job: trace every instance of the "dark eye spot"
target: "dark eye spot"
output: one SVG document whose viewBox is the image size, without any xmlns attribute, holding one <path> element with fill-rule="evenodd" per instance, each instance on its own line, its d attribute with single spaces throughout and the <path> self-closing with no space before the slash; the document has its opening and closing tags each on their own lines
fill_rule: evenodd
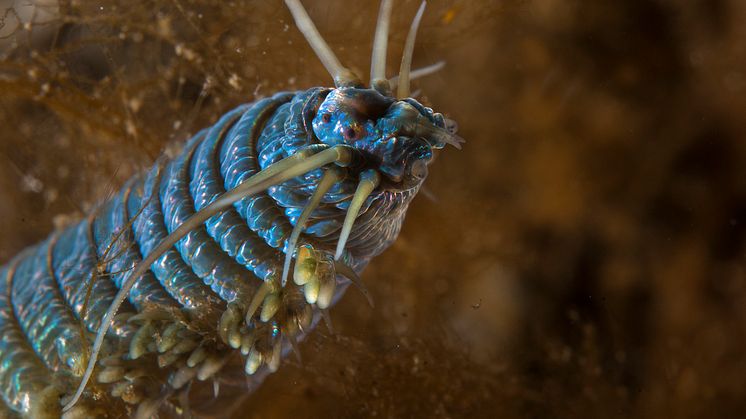
<svg viewBox="0 0 746 419">
<path fill-rule="evenodd" d="M 343 134 L 345 139 L 348 140 L 353 140 L 357 137 L 357 133 L 354 128 L 350 127 L 347 128 L 345 128 Z"/>
<path fill-rule="evenodd" d="M 326 113 L 322 115 L 322 122 L 325 123 L 329 123 L 331 120 L 331 114 L 327 113 Z"/>
</svg>

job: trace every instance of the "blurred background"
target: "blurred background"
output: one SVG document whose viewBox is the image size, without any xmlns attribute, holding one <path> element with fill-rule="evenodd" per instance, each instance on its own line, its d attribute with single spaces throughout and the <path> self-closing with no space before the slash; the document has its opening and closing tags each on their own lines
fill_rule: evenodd
<svg viewBox="0 0 746 419">
<path fill-rule="evenodd" d="M 464 150 L 445 149 L 431 168 L 426 191 L 413 203 L 399 241 L 369 266 L 363 277 L 376 300 L 374 309 L 353 289 L 332 311 L 336 335 L 320 326 L 302 346 L 303 364 L 291 358 L 253 394 L 246 396 L 237 417 L 360 417 L 509 418 L 740 417 L 746 415 L 746 278 L 744 239 L 746 223 L 746 3 L 738 0 L 648 1 L 505 0 L 499 1 L 430 0 L 418 38 L 413 65 L 423 66 L 445 59 L 445 70 L 414 83 L 427 104 L 459 122 Z M 0 263 L 77 218 L 155 159 L 236 105 L 278 92 L 332 83 L 297 30 L 281 1 L 155 0 L 148 1 L 4 0 L 0 15 Z M 304 0 L 309 13 L 344 64 L 367 76 L 377 1 Z M 394 76 L 408 27 L 419 1 L 397 0 L 390 42 L 389 73 Z"/>
</svg>

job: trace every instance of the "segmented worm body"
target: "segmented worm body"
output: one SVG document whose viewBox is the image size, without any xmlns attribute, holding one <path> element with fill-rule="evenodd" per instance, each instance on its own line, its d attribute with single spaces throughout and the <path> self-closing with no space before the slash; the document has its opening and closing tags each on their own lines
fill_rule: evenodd
<svg viewBox="0 0 746 419">
<path fill-rule="evenodd" d="M 260 383 L 341 295 L 351 282 L 361 286 L 357 276 L 371 259 L 389 246 L 397 237 L 408 206 L 424 180 L 434 149 L 459 142 L 444 118 L 405 94 L 397 101 L 380 71 L 372 76 L 373 88 L 365 88 L 342 67 L 330 69 L 338 87 L 279 93 L 228 112 L 212 126 L 194 135 L 175 158 L 161 158 L 149 172 L 133 178 L 109 201 L 102 204 L 85 219 L 19 254 L 0 269 L 0 390 L 7 413 L 35 417 L 61 415 L 60 398 L 66 405 L 63 413 L 71 417 L 103 416 L 116 410 L 146 418 L 160 411 L 184 412 L 183 396 L 201 381 L 220 381 L 222 367 L 239 356 L 250 385 Z M 305 31 L 311 23 L 297 1 L 288 0 L 294 18 L 326 65 L 330 58 L 319 51 L 321 38 Z M 384 0 L 378 31 L 387 31 L 391 2 Z M 91 334 L 98 336 L 91 350 Z"/>
</svg>

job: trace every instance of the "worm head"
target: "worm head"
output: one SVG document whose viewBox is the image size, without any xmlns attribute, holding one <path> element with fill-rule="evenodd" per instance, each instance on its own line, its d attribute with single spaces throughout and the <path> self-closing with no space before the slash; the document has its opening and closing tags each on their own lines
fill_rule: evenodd
<svg viewBox="0 0 746 419">
<path fill-rule="evenodd" d="M 321 105 L 313 120 L 313 132 L 321 142 L 331 145 L 346 144 L 358 149 L 365 158 L 365 166 L 379 171 L 387 179 L 389 186 L 401 189 L 408 189 L 420 185 L 427 174 L 427 167 L 433 157 L 433 150 L 442 148 L 448 143 L 460 148 L 461 139 L 455 136 L 454 124 L 410 97 L 401 101 L 384 95 L 373 89 L 351 88 L 339 88 L 331 91 Z"/>
</svg>

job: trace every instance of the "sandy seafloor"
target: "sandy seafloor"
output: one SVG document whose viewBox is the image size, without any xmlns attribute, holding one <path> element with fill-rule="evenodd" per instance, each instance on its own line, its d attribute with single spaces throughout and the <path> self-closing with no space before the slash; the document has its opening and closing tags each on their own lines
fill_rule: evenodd
<svg viewBox="0 0 746 419">
<path fill-rule="evenodd" d="M 446 69 L 415 84 L 429 105 L 459 122 L 464 150 L 445 149 L 431 167 L 426 190 L 412 205 L 398 242 L 370 265 L 363 277 L 377 303 L 372 309 L 354 289 L 332 310 L 336 335 L 321 327 L 301 346 L 303 364 L 291 358 L 253 394 L 245 397 L 235 417 L 276 418 L 336 417 L 457 418 L 743 417 L 746 413 L 746 275 L 744 240 L 746 221 L 746 3 L 738 0 L 694 1 L 463 1 L 433 0 L 429 5 L 415 52 L 415 66 L 446 60 Z M 50 5 L 33 14 L 19 1 L 15 9 L 22 20 L 36 22 L 20 28 L 9 16 L 0 37 L 0 78 L 0 258 L 1 262 L 75 218 L 131 175 L 150 165 L 158 154 L 238 104 L 279 91 L 331 83 L 292 23 L 280 0 L 235 2 L 159 1 L 138 3 L 105 1 Z M 345 64 L 366 75 L 377 2 L 305 1 L 311 15 Z M 397 1 L 388 74 L 396 72 L 403 39 L 418 2 Z"/>
</svg>

